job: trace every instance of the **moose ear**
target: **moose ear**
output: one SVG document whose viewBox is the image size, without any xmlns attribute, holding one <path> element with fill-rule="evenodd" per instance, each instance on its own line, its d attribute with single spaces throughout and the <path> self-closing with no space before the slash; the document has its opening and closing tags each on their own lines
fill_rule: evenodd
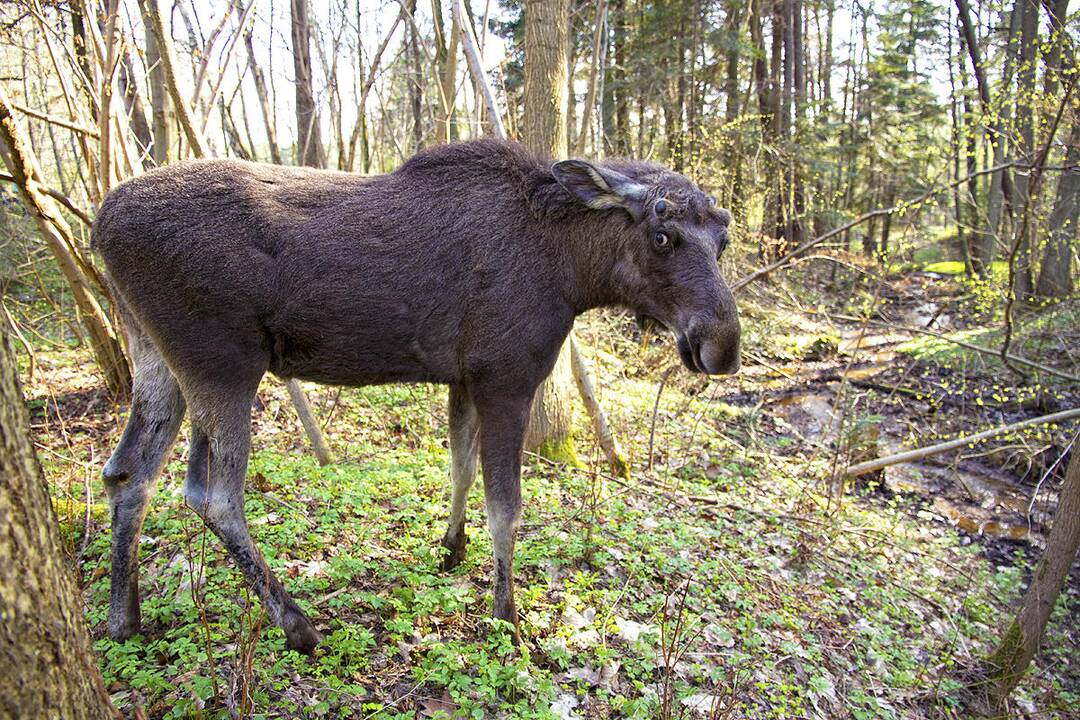
<svg viewBox="0 0 1080 720">
<path fill-rule="evenodd" d="M 550 170 L 558 183 L 573 196 L 592 209 L 624 208 L 632 212 L 632 205 L 643 200 L 647 192 L 647 187 L 616 171 L 594 165 L 582 160 L 568 160 L 555 163 Z"/>
</svg>

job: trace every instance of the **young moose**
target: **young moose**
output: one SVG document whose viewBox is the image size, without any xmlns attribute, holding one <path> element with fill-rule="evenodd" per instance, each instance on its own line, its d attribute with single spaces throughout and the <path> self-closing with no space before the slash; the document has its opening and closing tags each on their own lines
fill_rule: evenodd
<svg viewBox="0 0 1080 720">
<path fill-rule="evenodd" d="M 551 368 L 577 314 L 599 306 L 622 306 L 655 320 L 673 332 L 682 361 L 692 372 L 733 373 L 739 368 L 740 327 L 732 294 L 719 273 L 717 258 L 727 245 L 730 216 L 686 178 L 652 164 L 624 161 L 593 164 L 576 159 L 547 165 L 514 143 L 485 140 L 436 147 L 418 154 L 392 174 L 367 179 L 336 172 L 218 160 L 169 165 L 120 185 L 105 199 L 93 229 L 93 245 L 102 257 L 127 325 L 136 368 L 131 412 L 122 440 L 102 471 L 112 507 L 112 579 L 108 629 L 114 639 L 125 639 L 140 630 L 138 540 L 151 491 L 187 409 L 192 429 L 184 497 L 224 545 L 294 649 L 310 652 L 321 636 L 273 575 L 249 534 L 244 512 L 243 487 L 250 446 L 250 410 L 260 379 L 268 370 L 280 377 L 351 386 L 393 382 L 427 382 L 448 384 L 453 493 L 443 568 L 451 569 L 463 559 L 465 507 L 479 452 L 494 559 L 494 615 L 518 626 L 512 586 L 512 553 L 522 505 L 519 481 L 523 437 L 532 396 Z"/>
</svg>

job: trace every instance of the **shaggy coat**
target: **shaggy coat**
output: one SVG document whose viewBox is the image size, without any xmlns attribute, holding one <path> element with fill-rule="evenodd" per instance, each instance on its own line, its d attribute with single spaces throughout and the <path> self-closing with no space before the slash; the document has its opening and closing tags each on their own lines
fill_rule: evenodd
<svg viewBox="0 0 1080 720">
<path fill-rule="evenodd" d="M 521 440 L 532 394 L 549 372 L 577 314 L 596 306 L 622 306 L 658 320 L 675 334 L 684 364 L 694 371 L 731 372 L 738 366 L 739 326 L 733 299 L 716 266 L 731 219 L 685 177 L 648 163 L 567 161 L 550 166 L 513 143 L 485 140 L 437 147 L 417 155 L 391 174 L 368 178 L 337 172 L 217 159 L 169 165 L 117 186 L 102 205 L 91 235 L 130 328 L 136 364 L 135 394 L 127 431 L 104 472 L 113 508 L 113 589 L 109 632 L 119 638 L 138 632 L 137 541 L 150 491 L 186 408 L 194 426 L 186 497 L 223 541 L 294 647 L 309 650 L 319 636 L 270 572 L 247 532 L 242 499 L 252 397 L 263 373 L 349 387 L 388 382 L 431 382 L 451 385 L 451 447 L 454 458 L 454 507 L 446 540 L 449 567 L 459 561 L 464 549 L 464 502 L 480 451 L 495 552 L 495 613 L 516 624 L 509 565 L 520 512 L 519 475 Z"/>
</svg>

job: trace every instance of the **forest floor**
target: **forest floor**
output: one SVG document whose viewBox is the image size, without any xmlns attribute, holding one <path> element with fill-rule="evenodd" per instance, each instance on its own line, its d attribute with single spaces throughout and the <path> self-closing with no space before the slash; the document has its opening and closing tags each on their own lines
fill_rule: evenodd
<svg viewBox="0 0 1080 720">
<path fill-rule="evenodd" d="M 582 466 L 556 465 L 529 455 L 523 472 L 525 514 L 515 559 L 524 646 L 515 650 L 505 625 L 489 619 L 489 546 L 479 491 L 469 502 L 469 556 L 452 574 L 437 570 L 449 496 L 445 389 L 424 385 L 345 389 L 308 387 L 338 461 L 322 469 L 313 461 L 280 382 L 265 380 L 256 403 L 246 511 L 257 545 L 326 638 L 313 659 L 285 650 L 282 631 L 271 627 L 214 538 L 182 503 L 186 429 L 157 487 L 141 540 L 144 635 L 120 644 L 105 638 L 110 536 L 100 468 L 121 432 L 124 412 L 105 398 L 85 350 L 41 346 L 28 394 L 36 443 L 77 568 L 107 686 L 120 709 L 146 717 L 957 718 L 960 677 L 993 647 L 1022 592 L 1053 512 L 1055 464 L 1075 429 L 1047 426 L 853 481 L 841 479 L 847 463 L 1080 404 L 1080 386 L 1045 374 L 1020 377 L 995 358 L 910 329 L 922 327 L 997 349 L 1001 323 L 980 325 L 984 291 L 940 273 L 906 273 L 873 288 L 800 271 L 748 288 L 741 297 L 746 367 L 736 378 L 705 378 L 682 371 L 670 341 L 641 337 L 629 318 L 619 313 L 593 313 L 578 323 L 578 339 L 597 373 L 603 405 L 633 465 L 629 480 L 608 476 L 582 411 L 578 411 L 577 447 Z M 1013 698 L 1014 717 L 1068 718 L 1080 707 L 1080 577 L 1075 573 L 1054 614 L 1041 653 Z M 1080 305 L 1074 302 L 1018 319 L 1014 353 L 1053 362 L 1068 375 L 1080 371 Z M 849 320 L 868 311 L 882 326 Z"/>
</svg>

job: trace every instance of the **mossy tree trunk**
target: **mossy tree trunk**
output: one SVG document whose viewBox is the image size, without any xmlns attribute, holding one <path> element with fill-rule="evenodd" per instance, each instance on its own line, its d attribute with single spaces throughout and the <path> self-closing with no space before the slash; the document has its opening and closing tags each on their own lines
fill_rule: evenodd
<svg viewBox="0 0 1080 720">
<path fill-rule="evenodd" d="M 0 528 L 0 647 L 0 662 L 4 669 L 4 689 L 0 696 L 0 717 L 95 719 L 115 717 L 100 675 L 84 621 L 81 599 L 61 550 L 57 522 L 28 434 L 28 418 L 15 370 L 15 359 L 5 329 L 0 325 Z"/>
<path fill-rule="evenodd" d="M 974 687 L 986 687 L 987 711 L 997 713 L 1026 671 L 1040 644 L 1046 625 L 1080 547 L 1080 449 L 1074 448 L 1060 495 L 1058 506 L 1043 556 L 1035 570 L 1020 610 L 1005 633 L 998 647 L 985 663 L 984 676 Z"/>
</svg>

